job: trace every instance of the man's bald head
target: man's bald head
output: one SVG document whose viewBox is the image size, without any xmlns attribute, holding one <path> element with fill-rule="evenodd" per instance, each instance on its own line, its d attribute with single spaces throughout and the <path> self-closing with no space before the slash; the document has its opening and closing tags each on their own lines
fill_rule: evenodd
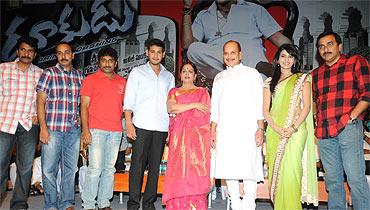
<svg viewBox="0 0 370 210">
<path fill-rule="evenodd" d="M 223 59 L 226 66 L 233 67 L 241 63 L 242 56 L 241 49 L 239 42 L 232 40 L 230 40 L 224 44 L 223 51 Z"/>
</svg>

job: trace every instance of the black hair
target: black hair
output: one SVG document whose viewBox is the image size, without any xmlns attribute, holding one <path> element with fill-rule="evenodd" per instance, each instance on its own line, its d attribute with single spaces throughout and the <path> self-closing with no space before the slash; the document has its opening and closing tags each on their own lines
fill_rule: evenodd
<svg viewBox="0 0 370 210">
<path fill-rule="evenodd" d="M 63 41 L 59 42 L 55 47 L 55 53 L 57 53 L 57 50 L 58 46 L 62 45 L 63 44 L 68 45 L 71 49 L 72 53 L 74 50 L 71 44 L 67 42 Z"/>
<path fill-rule="evenodd" d="M 332 31 L 327 31 L 325 32 L 324 30 L 324 32 L 320 34 L 317 38 L 316 45 L 317 49 L 319 46 L 319 40 L 324 37 L 329 35 L 333 35 L 334 36 L 336 41 L 338 45 L 342 43 L 342 41 L 340 35 Z"/>
<path fill-rule="evenodd" d="M 286 50 L 288 54 L 294 57 L 294 63 L 291 69 L 291 72 L 294 74 L 299 73 L 301 68 L 301 62 L 299 54 L 299 51 L 297 46 L 292 44 L 284 44 L 280 46 L 277 52 L 274 57 L 273 63 L 273 67 L 274 71 L 270 85 L 270 90 L 273 95 L 275 88 L 280 78 L 281 74 L 281 68 L 278 62 L 280 55 L 283 50 Z"/>
<path fill-rule="evenodd" d="M 191 65 L 194 70 L 194 73 L 197 74 L 198 72 L 197 68 L 196 68 L 195 64 L 191 63 L 193 62 L 188 61 L 188 62 L 183 63 L 180 69 L 180 74 L 182 71 L 184 66 L 187 65 Z"/>
<path fill-rule="evenodd" d="M 185 65 L 191 65 L 194 70 L 195 74 L 199 73 L 198 72 L 197 67 L 192 62 L 189 61 L 185 62 L 181 65 L 181 66 L 179 70 L 180 75 Z M 180 77 L 176 77 L 177 82 L 175 83 L 177 84 L 176 87 L 180 87 L 182 84 L 181 78 Z M 197 76 L 195 82 L 194 80 L 194 85 L 198 86 L 199 85 L 199 81 Z"/>
<path fill-rule="evenodd" d="M 116 62 L 118 58 L 117 52 L 116 50 L 110 47 L 104 47 L 106 48 L 102 48 L 98 53 L 98 60 L 102 59 L 100 58 L 104 56 L 109 56 L 115 59 Z"/>
<path fill-rule="evenodd" d="M 163 52 L 165 51 L 165 46 L 164 42 L 158 39 L 155 38 L 150 40 L 149 41 L 147 45 L 147 48 L 149 51 L 150 47 L 155 46 L 161 47 Z"/>
<path fill-rule="evenodd" d="M 37 48 L 37 41 L 36 39 L 32 37 L 26 36 L 27 37 L 22 37 L 17 40 L 17 49 L 19 49 L 21 44 L 24 43 L 30 46 L 34 49 L 35 53 L 38 49 Z"/>
</svg>

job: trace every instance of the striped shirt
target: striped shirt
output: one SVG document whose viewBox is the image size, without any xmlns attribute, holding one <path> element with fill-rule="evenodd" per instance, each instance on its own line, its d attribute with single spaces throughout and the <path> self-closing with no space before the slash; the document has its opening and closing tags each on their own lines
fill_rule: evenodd
<svg viewBox="0 0 370 210">
<path fill-rule="evenodd" d="M 29 69 L 24 72 L 18 69 L 18 60 L 0 64 L 0 131 L 11 134 L 15 134 L 19 122 L 27 131 L 31 129 L 32 125 L 32 117 L 36 115 L 36 85 L 42 72 L 42 69 L 32 64 L 30 65 Z"/>
<path fill-rule="evenodd" d="M 47 96 L 45 107 L 46 117 L 46 122 L 48 129 L 60 131 L 65 132 L 70 130 L 74 126 L 79 126 L 79 116 L 80 94 L 80 89 L 83 77 L 81 72 L 73 68 L 69 71 L 65 71 L 61 65 L 57 64 L 56 66 L 51 67 L 44 70 L 37 85 L 37 90 L 44 92 Z"/>
</svg>

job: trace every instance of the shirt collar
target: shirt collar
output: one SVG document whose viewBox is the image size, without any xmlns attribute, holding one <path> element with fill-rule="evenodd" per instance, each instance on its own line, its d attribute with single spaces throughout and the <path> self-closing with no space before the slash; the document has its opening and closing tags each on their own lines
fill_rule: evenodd
<svg viewBox="0 0 370 210">
<path fill-rule="evenodd" d="M 206 11 L 214 15 L 216 15 L 217 9 L 216 1 L 214 1 L 211 5 L 210 7 L 209 5 L 209 7 Z"/>
<path fill-rule="evenodd" d="M 212 6 L 210 6 L 205 10 L 208 12 L 212 14 L 213 15 L 217 15 L 217 8 L 216 1 L 215 1 L 210 5 Z M 237 0 L 237 4 L 236 2 L 237 5 L 243 4 L 246 2 L 243 0 Z M 234 5 L 230 6 L 233 7 L 233 6 Z M 231 11 L 231 8 L 230 9 Z"/>
<path fill-rule="evenodd" d="M 103 78 L 110 78 L 104 74 L 101 69 L 102 68 L 99 68 L 96 73 L 98 77 Z M 113 74 L 112 79 L 115 79 L 117 75 L 114 71 Z"/>
<path fill-rule="evenodd" d="M 238 64 L 233 67 L 228 66 L 227 65 L 226 70 L 229 70 L 238 69 L 238 68 L 243 66 L 243 64 L 241 63 L 239 64 Z"/>
<path fill-rule="evenodd" d="M 325 63 L 324 62 L 325 67 L 330 68 L 335 66 L 338 65 L 345 63 L 345 62 L 347 58 L 345 54 L 341 54 L 340 58 L 337 60 L 337 62 L 330 66 Z"/>
<path fill-rule="evenodd" d="M 71 72 L 75 70 L 73 66 L 72 65 L 70 71 L 66 71 L 63 66 L 62 66 L 58 63 L 57 62 L 56 66 L 58 69 L 64 72 Z"/>
<path fill-rule="evenodd" d="M 163 65 L 161 63 L 160 65 L 160 72 L 161 72 L 165 69 Z M 146 64 L 149 69 L 153 70 L 149 63 L 149 60 Z"/>
<path fill-rule="evenodd" d="M 32 63 L 31 63 L 28 69 L 30 71 L 35 71 L 35 65 Z M 15 68 L 18 69 L 18 64 L 19 58 L 17 57 L 14 61 Z"/>
</svg>

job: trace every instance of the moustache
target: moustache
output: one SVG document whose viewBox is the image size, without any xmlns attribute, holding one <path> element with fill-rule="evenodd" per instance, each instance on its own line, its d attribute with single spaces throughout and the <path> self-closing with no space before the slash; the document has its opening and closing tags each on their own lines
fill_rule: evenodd
<svg viewBox="0 0 370 210">
<path fill-rule="evenodd" d="M 114 67 L 110 66 L 105 66 L 102 68 L 106 69 L 110 69 Z"/>
<path fill-rule="evenodd" d="M 61 61 L 68 61 L 68 59 L 61 59 Z"/>
<path fill-rule="evenodd" d="M 32 58 L 25 56 L 20 57 L 23 59 L 29 59 L 30 60 Z"/>
<path fill-rule="evenodd" d="M 331 52 L 326 52 L 322 54 L 325 56 L 328 54 L 331 54 Z"/>
</svg>

